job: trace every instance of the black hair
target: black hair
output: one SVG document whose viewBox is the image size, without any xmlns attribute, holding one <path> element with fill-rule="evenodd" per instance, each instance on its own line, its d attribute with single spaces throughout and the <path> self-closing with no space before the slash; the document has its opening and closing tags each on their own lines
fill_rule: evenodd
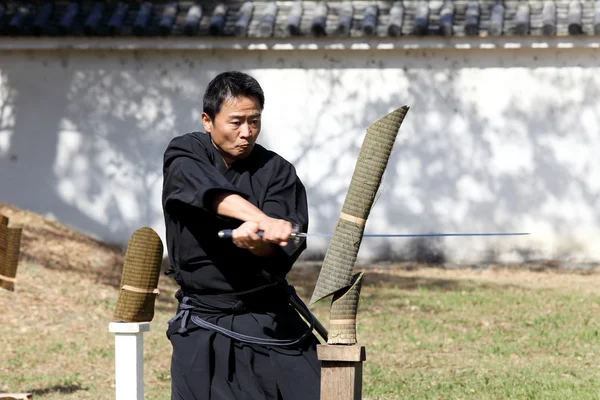
<svg viewBox="0 0 600 400">
<path fill-rule="evenodd" d="M 204 94 L 203 103 L 203 110 L 213 122 L 215 117 L 221 109 L 223 102 L 227 99 L 233 97 L 254 97 L 259 103 L 261 110 L 264 108 L 264 94 L 262 89 L 256 79 L 244 73 L 235 71 L 224 72 L 216 76 L 208 85 Z"/>
</svg>

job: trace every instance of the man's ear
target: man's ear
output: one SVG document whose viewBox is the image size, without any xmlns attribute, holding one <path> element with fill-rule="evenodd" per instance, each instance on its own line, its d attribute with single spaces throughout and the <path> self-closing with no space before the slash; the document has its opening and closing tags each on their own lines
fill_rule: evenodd
<svg viewBox="0 0 600 400">
<path fill-rule="evenodd" d="M 210 133 L 212 130 L 212 121 L 208 115 L 204 112 L 203 112 L 201 117 L 202 119 L 202 121 L 205 132 Z"/>
</svg>

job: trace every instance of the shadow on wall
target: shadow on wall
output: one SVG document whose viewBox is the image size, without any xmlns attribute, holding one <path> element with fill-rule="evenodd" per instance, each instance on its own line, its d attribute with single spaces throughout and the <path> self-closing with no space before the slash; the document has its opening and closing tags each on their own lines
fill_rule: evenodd
<svg viewBox="0 0 600 400">
<path fill-rule="evenodd" d="M 580 248 L 590 248 L 577 235 L 598 232 L 600 221 L 598 210 L 600 173 L 592 149 L 600 150 L 597 129 L 600 89 L 597 53 L 585 50 L 407 51 L 305 52 L 154 52 L 0 53 L 0 201 L 52 216 L 78 229 L 110 241 L 125 243 L 139 226 L 151 226 L 164 238 L 160 199 L 163 151 L 171 137 L 200 128 L 201 97 L 208 81 L 220 71 L 232 69 L 247 71 L 259 79 L 267 95 L 264 130 L 260 142 L 293 162 L 308 189 L 312 232 L 333 232 L 367 126 L 397 107 L 407 104 L 412 107 L 402 127 L 367 226 L 367 232 L 425 233 L 435 231 L 466 232 L 536 230 L 541 234 L 529 241 L 475 240 L 364 240 L 362 248 L 370 258 L 418 258 L 436 263 L 460 257 L 508 254 L 521 259 L 575 254 Z M 305 258 L 321 257 L 328 242 L 312 238 Z"/>
<path fill-rule="evenodd" d="M 592 238 L 600 228 L 599 198 L 600 188 L 600 168 L 590 150 L 600 150 L 597 123 L 600 119 L 600 107 L 595 100 L 600 93 L 596 53 L 587 51 L 522 51 L 500 50 L 496 52 L 425 51 L 389 52 L 321 53 L 306 60 L 287 60 L 287 64 L 306 68 L 304 84 L 314 107 L 290 159 L 303 174 L 309 195 L 313 232 L 333 232 L 347 189 L 366 127 L 392 110 L 405 104 L 412 106 L 400 132 L 367 226 L 367 233 L 492 232 L 530 231 L 534 234 L 531 238 L 505 239 L 364 239 L 361 249 L 369 248 L 368 257 L 375 259 L 419 259 L 439 264 L 451 259 L 519 262 L 551 257 L 565 258 L 589 255 L 589 250 L 597 248 Z M 308 259 L 321 258 L 328 242 L 312 237 L 313 251 L 304 255 Z"/>
<path fill-rule="evenodd" d="M 164 65 L 160 56 L 143 57 L 138 54 L 114 55 L 103 53 L 55 54 L 49 57 L 42 54 L 18 54 L 0 54 L 0 93 L 2 97 L 0 130 L 0 182 L 2 186 L 0 201 L 53 217 L 79 230 L 96 236 L 106 241 L 126 244 L 131 234 L 141 226 L 148 225 L 163 234 L 160 194 L 162 179 L 162 155 L 169 140 L 176 135 L 195 129 L 198 125 L 201 96 L 198 83 L 207 84 L 208 72 L 194 72 L 192 79 L 173 72 L 168 62 Z M 23 63 L 28 66 L 23 73 Z"/>
</svg>

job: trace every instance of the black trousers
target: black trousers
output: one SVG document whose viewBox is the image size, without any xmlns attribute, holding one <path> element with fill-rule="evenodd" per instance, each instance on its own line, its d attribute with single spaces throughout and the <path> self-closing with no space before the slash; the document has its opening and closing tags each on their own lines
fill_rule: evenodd
<svg viewBox="0 0 600 400">
<path fill-rule="evenodd" d="M 314 335 L 291 347 L 264 346 L 239 342 L 216 332 L 187 324 L 187 332 L 179 333 L 180 322 L 173 322 L 167 332 L 173 348 L 171 367 L 172 388 L 171 400 L 318 400 L 320 392 L 320 363 L 317 358 L 316 347 L 318 341 Z M 194 296 L 204 305 L 194 310 L 194 314 L 207 321 L 232 331 L 255 337 L 277 339 L 291 339 L 300 337 L 307 331 L 307 325 L 297 313 L 287 302 L 285 297 L 269 292 L 243 299 L 232 296 Z"/>
</svg>

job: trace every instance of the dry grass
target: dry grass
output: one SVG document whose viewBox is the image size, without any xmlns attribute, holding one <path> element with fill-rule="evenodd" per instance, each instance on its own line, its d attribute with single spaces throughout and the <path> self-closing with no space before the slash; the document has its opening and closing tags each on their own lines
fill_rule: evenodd
<svg viewBox="0 0 600 400">
<path fill-rule="evenodd" d="M 34 213 L 22 210 L 10 205 L 0 203 L 0 213 L 9 218 L 9 226 L 18 226 L 22 227 L 21 255 L 20 262 L 38 265 L 51 270 L 83 272 L 94 277 L 100 282 L 118 284 L 120 277 L 120 271 L 124 258 L 124 251 L 118 246 L 110 245 L 73 230 L 62 224 L 48 219 Z"/>
<path fill-rule="evenodd" d="M 402 265 L 367 270 L 359 313 L 359 341 L 367 347 L 365 370 L 365 399 L 499 399 L 526 398 L 561 399 L 593 399 L 600 390 L 600 375 L 595 367 L 600 361 L 600 298 L 596 293 L 600 277 L 594 270 L 584 273 L 496 268 L 484 270 L 448 270 L 437 268 L 408 269 Z M 40 399 L 114 399 L 114 336 L 107 331 L 118 296 L 117 287 L 123 260 L 123 251 L 94 240 L 38 216 L 0 205 L 0 212 L 24 227 L 24 240 L 15 293 L 0 291 L 0 332 L 2 355 L 0 359 L 0 391 L 32 392 Z M 159 284 L 162 293 L 157 302 L 155 318 L 145 338 L 145 385 L 147 399 L 169 399 L 171 346 L 165 336 L 166 322 L 174 313 L 176 302 L 173 297 L 176 287 L 169 277 L 161 276 Z M 310 298 L 318 273 L 318 267 L 307 264 L 292 271 L 290 280 L 304 299 Z M 328 303 L 315 306 L 315 313 L 326 323 Z"/>
</svg>

